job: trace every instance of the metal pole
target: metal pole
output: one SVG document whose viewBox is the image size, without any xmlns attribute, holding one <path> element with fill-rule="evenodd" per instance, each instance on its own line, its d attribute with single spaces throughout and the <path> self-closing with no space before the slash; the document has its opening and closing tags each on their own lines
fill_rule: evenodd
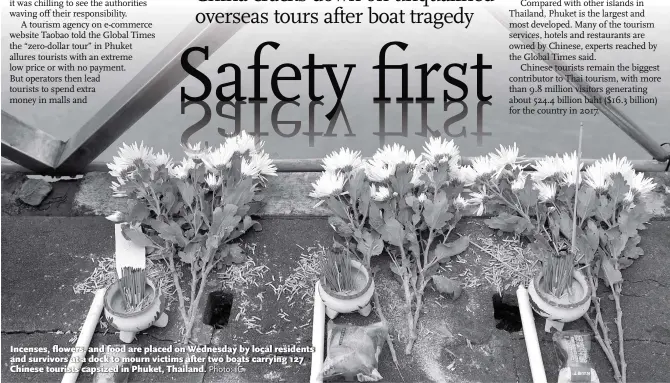
<svg viewBox="0 0 670 383">
<path fill-rule="evenodd" d="M 186 28 L 171 42 L 75 134 L 66 144 L 62 155 L 57 166 L 58 169 L 67 172 L 74 172 L 82 170 L 120 137 L 128 129 L 151 109 L 188 76 L 181 66 L 181 57 L 184 50 L 193 46 L 208 46 L 210 56 L 246 24 L 214 24 L 204 25 L 194 22 Z M 204 61 L 204 57 L 200 55 L 190 60 L 192 66 L 196 67 Z M 245 5 L 245 9 L 255 10 L 260 7 Z"/>
</svg>

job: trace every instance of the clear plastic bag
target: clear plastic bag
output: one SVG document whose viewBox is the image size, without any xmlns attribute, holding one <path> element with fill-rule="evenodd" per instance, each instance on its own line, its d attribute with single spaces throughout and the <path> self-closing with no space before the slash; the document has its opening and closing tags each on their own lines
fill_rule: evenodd
<svg viewBox="0 0 670 383">
<path fill-rule="evenodd" d="M 338 380 L 343 378 L 349 381 L 356 379 L 361 382 L 372 382 L 381 380 L 382 376 L 378 372 L 378 360 L 388 333 L 388 327 L 382 322 L 377 323 L 367 326 L 338 325 L 329 320 L 327 327 L 328 332 L 327 339 L 327 356 L 324 362 L 321 377 L 325 381 Z"/>
<path fill-rule="evenodd" d="M 558 383 L 575 383 L 579 382 L 590 383 L 600 383 L 597 374 L 590 361 L 591 339 L 591 335 L 577 331 L 559 331 L 553 334 L 553 341 L 557 351 L 561 368 L 558 375 Z"/>
</svg>

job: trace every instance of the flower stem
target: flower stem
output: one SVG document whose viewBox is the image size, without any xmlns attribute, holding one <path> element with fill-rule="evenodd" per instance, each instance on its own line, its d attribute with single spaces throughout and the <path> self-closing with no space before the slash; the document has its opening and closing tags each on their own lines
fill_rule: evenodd
<svg viewBox="0 0 670 383">
<path fill-rule="evenodd" d="M 171 273 L 173 277 L 173 281 L 175 284 L 179 303 L 179 307 L 180 313 L 185 324 L 188 319 L 188 317 L 185 306 L 185 302 L 181 286 L 177 272 L 174 264 L 173 253 L 170 253 L 168 260 L 169 262 L 169 266 Z"/>
<path fill-rule="evenodd" d="M 597 340 L 609 360 L 614 372 L 615 378 L 618 383 L 624 383 L 617 361 L 614 355 L 614 352 L 611 346 L 611 341 L 609 340 L 608 331 L 602 319 L 602 314 L 599 300 L 596 294 L 597 290 L 597 285 L 594 281 L 593 275 L 590 269 L 588 269 L 588 280 L 591 286 L 592 292 L 592 300 L 595 307 L 596 315 L 595 324 L 587 314 L 584 315 L 585 320 L 589 323 L 593 330 Z M 597 329 L 600 325 L 601 330 Z"/>
<path fill-rule="evenodd" d="M 625 360 L 624 345 L 624 338 L 622 320 L 623 312 L 620 303 L 620 285 L 612 289 L 617 312 L 617 317 L 616 322 L 618 330 L 619 356 L 620 363 L 621 367 L 621 379 L 622 383 L 626 383 L 626 375 L 627 365 Z"/>
<path fill-rule="evenodd" d="M 594 333 L 596 339 L 609 361 L 614 371 L 616 381 L 621 383 L 621 376 L 620 376 L 618 364 L 610 347 L 606 345 L 599 331 L 596 323 L 586 313 L 583 317 L 592 329 Z"/>
<path fill-rule="evenodd" d="M 395 365 L 404 382 L 404 377 L 403 377 L 399 367 L 399 364 L 394 346 L 390 336 L 391 335 L 387 333 L 386 341 L 389 347 L 391 353 L 392 359 Z M 378 316 L 383 323 L 388 323 L 383 313 L 377 292 L 375 290 L 373 294 L 374 304 L 375 310 Z"/>
</svg>

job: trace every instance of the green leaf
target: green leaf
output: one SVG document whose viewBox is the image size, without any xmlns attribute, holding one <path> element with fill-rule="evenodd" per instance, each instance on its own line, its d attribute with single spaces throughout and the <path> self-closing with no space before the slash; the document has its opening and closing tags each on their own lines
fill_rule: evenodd
<svg viewBox="0 0 670 383">
<path fill-rule="evenodd" d="M 587 223 L 585 234 L 589 243 L 590 247 L 594 249 L 598 249 L 600 240 L 599 235 L 599 230 L 596 223 L 592 220 L 588 220 Z"/>
<path fill-rule="evenodd" d="M 217 254 L 220 257 L 222 262 L 227 265 L 238 264 L 242 263 L 246 261 L 246 256 L 243 249 L 237 244 L 228 244 L 223 246 Z"/>
<path fill-rule="evenodd" d="M 223 218 L 219 227 L 216 234 L 220 235 L 222 239 L 225 239 L 236 227 L 241 220 L 241 216 L 237 215 L 236 214 L 239 208 L 235 205 L 229 204 L 224 207 L 223 212 Z"/>
<path fill-rule="evenodd" d="M 504 212 L 496 217 L 491 218 L 484 221 L 490 228 L 500 230 L 504 232 L 514 233 L 521 234 L 527 231 L 532 230 L 533 226 L 531 222 L 528 222 L 525 218 L 509 214 L 509 213 Z"/>
<path fill-rule="evenodd" d="M 539 196 L 539 190 L 535 189 L 533 184 L 532 177 L 528 176 L 525 183 L 524 188 L 520 190 L 516 193 L 522 205 L 525 209 L 536 206 Z"/>
<path fill-rule="evenodd" d="M 232 187 L 227 187 L 224 192 L 223 205 L 227 205 L 228 204 L 238 206 L 244 206 L 250 203 L 253 199 L 255 194 L 254 191 L 255 187 L 251 178 L 245 178 L 238 183 L 234 183 Z"/>
<path fill-rule="evenodd" d="M 391 244 L 399 247 L 403 245 L 404 233 L 404 229 L 400 222 L 394 218 L 390 218 L 386 220 L 384 225 L 380 228 L 379 232 L 382 236 L 383 240 Z"/>
<path fill-rule="evenodd" d="M 641 236 L 637 235 L 629 239 L 626 244 L 619 260 L 619 269 L 623 269 L 630 266 L 633 262 L 633 260 L 637 259 L 642 255 L 644 255 L 644 251 L 638 246 L 641 240 Z"/>
<path fill-rule="evenodd" d="M 174 236 L 176 239 L 176 243 L 181 247 L 185 247 L 187 243 L 187 242 L 184 236 L 181 228 L 176 222 L 172 221 L 171 221 L 169 226 L 174 234 Z"/>
<path fill-rule="evenodd" d="M 150 211 L 147 206 L 143 201 L 134 201 L 133 205 L 128 216 L 128 222 L 141 222 L 150 216 Z"/>
<path fill-rule="evenodd" d="M 611 183 L 608 188 L 607 192 L 610 197 L 615 203 L 619 203 L 623 201 L 630 188 L 621 174 L 618 173 L 611 176 Z"/>
<path fill-rule="evenodd" d="M 602 261 L 601 268 L 605 281 L 610 285 L 614 285 L 617 283 L 623 282 L 623 280 L 621 272 L 615 268 L 613 262 L 609 257 L 605 257 Z"/>
<path fill-rule="evenodd" d="M 384 221 L 381 210 L 377 206 L 373 201 L 369 206 L 369 212 L 368 219 L 371 227 L 378 231 L 384 225 Z"/>
<path fill-rule="evenodd" d="M 334 213 L 338 216 L 343 219 L 349 219 L 348 210 L 348 208 L 341 202 L 334 197 L 330 197 L 327 201 L 327 205 L 333 213 Z"/>
<path fill-rule="evenodd" d="M 353 230 L 352 225 L 348 222 L 346 222 L 341 218 L 337 216 L 331 216 L 328 218 L 328 222 L 333 229 L 336 233 L 344 238 L 351 238 L 353 235 Z"/>
<path fill-rule="evenodd" d="M 265 204 L 261 201 L 252 201 L 248 203 L 249 209 L 246 214 L 253 216 L 257 216 Z"/>
<path fill-rule="evenodd" d="M 390 264 L 389 262 L 389 267 L 392 272 L 398 276 L 402 278 L 402 276 L 408 271 L 401 266 L 396 266 L 396 264 L 392 262 Z"/>
<path fill-rule="evenodd" d="M 424 203 L 423 217 L 427 225 L 432 229 L 437 230 L 442 229 L 451 218 L 453 218 L 453 214 L 448 211 L 449 205 L 446 195 L 442 190 L 435 195 L 433 202 L 428 198 Z"/>
<path fill-rule="evenodd" d="M 362 183 L 362 188 L 359 192 L 358 202 L 359 200 L 358 209 L 359 214 L 368 216 L 369 212 L 369 208 L 371 200 L 371 193 L 369 185 L 366 183 Z M 364 177 L 364 172 L 360 172 Z"/>
<path fill-rule="evenodd" d="M 122 231 L 123 235 L 136 244 L 136 245 L 144 247 L 157 247 L 150 238 L 143 233 L 132 228 L 126 225 L 122 226 Z"/>
<path fill-rule="evenodd" d="M 194 242 L 192 242 L 187 245 L 184 250 L 179 252 L 178 254 L 181 260 L 181 261 L 186 263 L 191 264 L 196 260 L 196 256 L 197 252 L 200 247 L 200 243 Z"/>
<path fill-rule="evenodd" d="M 548 218 L 550 232 L 552 237 L 551 240 L 556 242 L 560 240 L 561 225 L 560 224 L 560 217 L 557 212 L 553 212 Z"/>
<path fill-rule="evenodd" d="M 392 191 L 397 192 L 400 197 L 405 196 L 412 188 L 411 181 L 413 174 L 408 165 L 403 163 L 396 166 L 395 177 L 391 177 L 391 181 Z"/>
<path fill-rule="evenodd" d="M 604 232 L 607 239 L 611 256 L 616 259 L 620 256 L 625 247 L 628 237 L 626 234 L 622 234 L 616 226 Z"/>
<path fill-rule="evenodd" d="M 438 260 L 438 262 L 443 263 L 447 261 L 452 257 L 462 253 L 468 248 L 470 241 L 468 236 L 463 236 L 456 240 L 447 244 L 438 244 L 435 249 L 435 254 Z"/>
<path fill-rule="evenodd" d="M 415 232 L 414 230 L 410 230 L 406 235 L 405 238 L 409 244 L 409 251 L 416 257 L 420 257 L 421 255 L 421 250 L 420 245 Z"/>
<path fill-rule="evenodd" d="M 616 208 L 616 204 L 604 195 L 600 195 L 599 200 L 596 207 L 596 216 L 600 221 L 604 221 L 608 222 L 612 217 Z"/>
<path fill-rule="evenodd" d="M 161 199 L 161 203 L 163 204 L 166 211 L 170 211 L 176 201 L 176 197 L 174 195 L 171 191 L 166 191 Z"/>
<path fill-rule="evenodd" d="M 618 259 L 619 268 L 622 270 L 626 268 L 631 266 L 633 264 L 633 260 L 628 258 L 623 258 L 623 257 Z"/>
<path fill-rule="evenodd" d="M 260 223 L 259 222 L 254 220 L 249 216 L 245 216 L 242 223 L 241 222 L 242 227 L 242 231 L 245 232 L 251 228 L 253 227 L 254 231 L 258 232 L 262 231 L 262 227 Z"/>
<path fill-rule="evenodd" d="M 456 281 L 440 275 L 433 275 L 432 280 L 436 288 L 440 293 L 445 295 L 455 300 L 459 298 L 462 292 L 462 289 L 458 281 Z"/>
<path fill-rule="evenodd" d="M 577 202 L 577 214 L 580 219 L 584 220 L 589 217 L 590 217 L 595 213 L 597 202 L 597 197 L 595 192 L 590 186 L 585 185 L 580 188 L 578 193 Z"/>
<path fill-rule="evenodd" d="M 179 180 L 176 184 L 180 194 L 185 204 L 189 206 L 193 204 L 193 202 L 195 195 L 195 189 L 194 185 L 190 184 L 190 183 Z"/>
<path fill-rule="evenodd" d="M 439 166 L 433 173 L 433 178 L 437 187 L 437 189 L 441 189 L 449 180 L 449 175 L 450 177 L 448 166 Z"/>
<path fill-rule="evenodd" d="M 535 240 L 529 244 L 529 248 L 532 254 L 536 256 L 539 260 L 543 261 L 551 258 L 555 252 L 555 250 L 543 234 L 538 234 L 534 236 Z"/>
<path fill-rule="evenodd" d="M 366 189 L 364 186 L 365 180 L 365 171 L 356 171 L 351 177 L 348 181 L 348 186 L 347 190 L 352 201 L 358 199 L 360 193 Z M 369 192 L 369 188 L 367 188 L 368 192 Z"/>
<path fill-rule="evenodd" d="M 384 244 L 380 235 L 366 230 L 362 233 L 361 238 L 362 239 L 358 241 L 357 248 L 359 252 L 367 257 L 370 256 L 376 256 L 381 254 L 384 248 Z"/>
<path fill-rule="evenodd" d="M 421 221 L 421 215 L 418 213 L 412 215 L 412 224 L 416 227 Z"/>
<path fill-rule="evenodd" d="M 620 213 L 618 219 L 619 228 L 621 232 L 629 237 L 633 237 L 637 235 L 638 231 L 645 228 L 644 223 L 649 220 L 649 215 L 646 211 L 643 205 L 636 205 L 635 208 L 629 210 L 625 210 Z"/>
<path fill-rule="evenodd" d="M 440 263 L 435 263 L 430 267 L 426 270 L 424 272 L 424 280 L 430 281 L 434 275 L 436 275 L 439 270 L 440 267 Z"/>
<path fill-rule="evenodd" d="M 417 211 L 418 210 L 414 207 L 419 205 L 419 201 L 418 200 L 415 196 L 411 194 L 407 194 L 405 197 L 405 203 L 415 211 Z"/>
</svg>

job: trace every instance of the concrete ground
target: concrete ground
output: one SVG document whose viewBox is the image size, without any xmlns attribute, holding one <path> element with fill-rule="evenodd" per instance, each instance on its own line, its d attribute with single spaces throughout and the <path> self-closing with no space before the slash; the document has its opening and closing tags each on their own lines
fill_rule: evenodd
<svg viewBox="0 0 670 383">
<path fill-rule="evenodd" d="M 21 356 L 38 357 L 48 354 L 16 349 L 20 347 L 48 347 L 49 357 L 68 357 L 69 353 L 53 347 L 72 347 L 92 299 L 92 294 L 75 295 L 73 285 L 89 276 L 101 257 L 112 257 L 114 249 L 114 224 L 90 213 L 106 213 L 110 206 L 82 209 L 82 202 L 69 198 L 83 193 L 81 180 L 53 188 L 64 196 L 49 209 L 23 207 L 5 194 L 7 177 L 3 176 L 1 329 L 2 351 L 2 380 L 10 382 L 60 382 L 61 373 L 39 372 L 11 372 L 18 367 L 38 367 L 46 364 L 20 360 Z M 458 300 L 452 301 L 428 290 L 419 332 L 420 337 L 411 356 L 407 357 L 402 352 L 407 338 L 401 300 L 402 290 L 387 267 L 388 260 L 382 257 L 374 261 L 381 269 L 374 277 L 382 308 L 389 322 L 400 361 L 400 372 L 394 367 L 386 346 L 380 356 L 379 372 L 388 382 L 532 382 L 522 331 L 497 330 L 493 312 L 492 297 L 495 292 L 487 283 L 466 289 Z M 297 205 L 286 202 L 284 208 L 262 218 L 263 231 L 246 235 L 243 240 L 257 264 L 267 266 L 267 271 L 256 285 L 233 289 L 234 299 L 229 325 L 219 329 L 199 323 L 194 336 L 200 344 L 222 347 L 226 346 L 311 345 L 311 303 L 308 297 L 277 296 L 272 286 L 289 277 L 308 247 L 332 244 L 332 231 L 322 213 L 310 211 L 306 200 Z M 643 256 L 624 272 L 624 295 L 622 299 L 629 382 L 666 382 L 670 374 L 670 285 L 666 280 L 670 272 L 670 220 L 661 216 L 652 222 L 642 236 Z M 150 359 L 135 364 L 139 370 L 162 366 L 163 373 L 136 371 L 129 375 L 129 382 L 262 382 L 269 381 L 308 382 L 311 356 L 310 352 L 286 352 L 276 354 L 293 358 L 285 363 L 220 361 L 227 353 L 179 352 L 180 319 L 173 304 L 168 328 L 152 328 L 139 335 L 133 344 L 143 347 L 165 347 L 164 351 L 142 353 Z M 489 256 L 472 247 L 444 274 L 453 278 L 481 273 L 481 263 L 475 261 Z M 536 318 L 548 380 L 556 382 L 558 365 L 550 335 L 543 332 L 543 322 Z M 590 355 L 602 382 L 613 381 L 611 368 L 595 340 Z M 492 235 L 480 219 L 466 219 L 457 231 L 477 239 Z M 203 372 L 167 372 L 168 366 L 183 367 L 183 363 L 151 361 L 155 357 L 193 358 L 187 366 L 196 369 L 204 365 Z M 119 344 L 118 335 L 99 326 L 91 345 Z M 360 324 L 376 322 L 374 311 L 368 318 L 352 315 L 338 317 L 335 322 Z M 613 318 L 613 303 L 604 298 L 605 318 Z M 221 279 L 215 275 L 207 290 L 221 289 Z M 586 324 L 580 319 L 565 328 L 587 330 Z M 92 381 L 92 374 L 80 374 L 80 382 Z M 277 199 L 287 201 L 285 196 L 286 192 L 273 192 Z M 253 329 L 242 318 L 256 317 Z M 617 335 L 614 323 L 608 319 L 613 339 Z M 248 355 L 266 356 L 261 349 Z M 66 364 L 54 362 L 46 366 L 61 366 Z"/>
</svg>

